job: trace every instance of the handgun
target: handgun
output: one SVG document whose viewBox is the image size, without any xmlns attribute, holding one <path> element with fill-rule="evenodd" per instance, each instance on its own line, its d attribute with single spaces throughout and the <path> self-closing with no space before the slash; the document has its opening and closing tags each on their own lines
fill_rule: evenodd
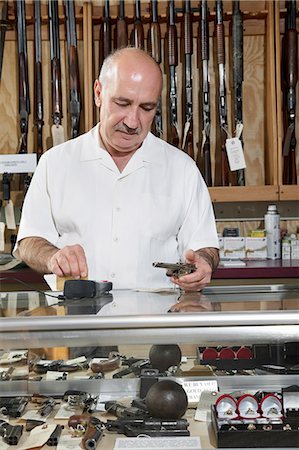
<svg viewBox="0 0 299 450">
<path fill-rule="evenodd" d="M 171 276 L 178 277 L 195 272 L 197 268 L 195 264 L 185 263 L 169 263 L 159 262 L 155 262 L 154 261 L 153 266 L 159 268 L 163 268 L 167 269 L 166 274 L 169 277 L 173 277 Z"/>
<path fill-rule="evenodd" d="M 5 443 L 9 445 L 17 445 L 19 441 L 22 434 L 23 429 L 23 425 L 12 425 L 5 421 L 0 419 L 0 436 L 2 436 Z"/>
</svg>

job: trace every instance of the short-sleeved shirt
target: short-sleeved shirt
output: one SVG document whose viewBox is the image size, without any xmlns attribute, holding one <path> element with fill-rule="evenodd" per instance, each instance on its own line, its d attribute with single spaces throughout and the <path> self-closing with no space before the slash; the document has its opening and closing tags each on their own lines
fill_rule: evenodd
<svg viewBox="0 0 299 450">
<path fill-rule="evenodd" d="M 59 248 L 66 245 L 79 244 L 85 249 L 88 265 L 88 278 L 95 280 L 111 280 L 115 288 L 158 288 L 172 285 L 165 274 L 165 270 L 152 267 L 152 262 L 177 262 L 184 259 L 184 252 L 188 249 L 196 250 L 205 247 L 219 247 L 213 210 L 207 187 L 195 163 L 187 154 L 149 133 L 142 145 L 134 154 L 121 173 L 109 153 L 99 143 L 99 123 L 95 128 L 75 139 L 66 142 L 49 150 L 41 157 L 25 199 L 17 241 L 26 237 L 35 236 L 44 238 Z"/>
</svg>

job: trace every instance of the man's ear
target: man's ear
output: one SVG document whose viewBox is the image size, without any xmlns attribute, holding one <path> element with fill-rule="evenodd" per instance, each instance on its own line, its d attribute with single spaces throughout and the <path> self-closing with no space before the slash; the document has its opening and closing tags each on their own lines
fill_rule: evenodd
<svg viewBox="0 0 299 450">
<path fill-rule="evenodd" d="M 96 79 L 94 83 L 94 97 L 95 105 L 98 107 L 102 106 L 101 105 L 100 95 L 101 93 L 102 87 L 100 82 L 99 79 Z"/>
</svg>

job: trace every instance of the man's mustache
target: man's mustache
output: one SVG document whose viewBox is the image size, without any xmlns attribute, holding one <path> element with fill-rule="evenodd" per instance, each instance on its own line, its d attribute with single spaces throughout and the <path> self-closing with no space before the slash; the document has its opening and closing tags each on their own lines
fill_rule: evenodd
<svg viewBox="0 0 299 450">
<path fill-rule="evenodd" d="M 117 124 L 114 128 L 115 131 L 119 131 L 124 132 L 128 134 L 132 135 L 136 134 L 139 135 L 141 131 L 141 128 L 139 127 L 135 128 L 131 128 L 126 125 L 127 124 L 121 123 L 119 124 Z"/>
</svg>

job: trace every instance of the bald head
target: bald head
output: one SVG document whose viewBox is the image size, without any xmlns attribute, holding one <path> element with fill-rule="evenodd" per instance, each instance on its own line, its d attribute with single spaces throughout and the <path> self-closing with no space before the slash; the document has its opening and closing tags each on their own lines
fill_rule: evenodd
<svg viewBox="0 0 299 450">
<path fill-rule="evenodd" d="M 100 72 L 99 79 L 103 87 L 105 87 L 106 83 L 114 80 L 119 72 L 131 72 L 131 77 L 137 80 L 145 75 L 150 76 L 156 81 L 158 87 L 160 87 L 160 94 L 162 89 L 162 72 L 159 65 L 156 62 L 148 53 L 140 49 L 132 47 L 128 47 L 117 50 L 106 58 L 104 61 Z"/>
</svg>

